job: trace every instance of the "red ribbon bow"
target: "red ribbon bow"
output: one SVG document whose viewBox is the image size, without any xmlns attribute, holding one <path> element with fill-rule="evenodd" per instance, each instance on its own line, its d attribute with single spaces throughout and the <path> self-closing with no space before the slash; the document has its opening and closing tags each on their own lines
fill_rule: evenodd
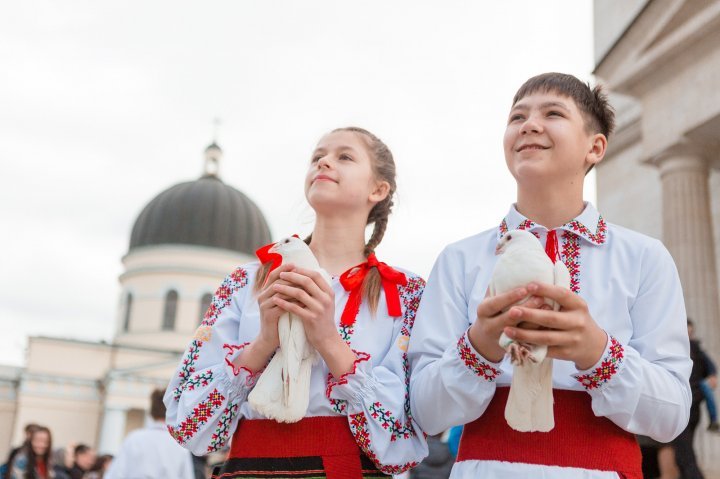
<svg viewBox="0 0 720 479">
<path fill-rule="evenodd" d="M 282 261 L 282 256 L 277 253 L 270 252 L 270 249 L 278 243 L 271 243 L 256 250 L 256 255 L 262 265 L 270 262 L 272 263 L 268 274 L 281 265 Z M 299 238 L 296 234 L 292 237 Z"/>
<path fill-rule="evenodd" d="M 388 311 L 389 315 L 395 317 L 401 316 L 400 297 L 396 285 L 406 286 L 407 282 L 405 274 L 396 270 L 384 263 L 378 261 L 374 253 L 370 253 L 366 262 L 351 268 L 340 276 L 340 282 L 346 291 L 351 292 L 342 314 L 340 324 L 344 326 L 352 326 L 359 311 L 362 299 L 362 284 L 369 270 L 374 267 L 378 270 L 385 293 Z"/>
</svg>

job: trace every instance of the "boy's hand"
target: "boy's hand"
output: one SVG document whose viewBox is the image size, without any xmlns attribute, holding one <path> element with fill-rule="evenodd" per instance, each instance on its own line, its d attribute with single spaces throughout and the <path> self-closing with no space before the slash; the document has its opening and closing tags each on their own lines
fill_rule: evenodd
<svg viewBox="0 0 720 479">
<path fill-rule="evenodd" d="M 534 309 L 522 306 L 513 307 L 508 311 L 509 323 L 504 330 L 505 334 L 516 341 L 548 346 L 548 357 L 573 361 L 578 370 L 585 370 L 593 366 L 600 360 L 607 343 L 607 334 L 594 321 L 584 300 L 578 295 L 565 288 L 542 283 L 531 283 L 526 290 L 531 294 L 556 301 L 561 307 L 560 311 Z M 534 330 L 516 327 L 517 324 L 524 321 L 533 323 L 543 328 Z"/>
<path fill-rule="evenodd" d="M 501 361 L 506 352 L 498 343 L 503 329 L 509 326 L 516 326 L 525 319 L 510 316 L 512 309 L 506 310 L 529 294 L 527 288 L 519 288 L 491 297 L 486 297 L 479 305 L 477 309 L 477 319 L 470 328 L 468 332 L 468 337 L 473 348 L 485 358 L 490 361 L 495 362 Z M 541 307 L 544 303 L 543 298 L 533 297 L 524 304 L 529 309 Z"/>
</svg>

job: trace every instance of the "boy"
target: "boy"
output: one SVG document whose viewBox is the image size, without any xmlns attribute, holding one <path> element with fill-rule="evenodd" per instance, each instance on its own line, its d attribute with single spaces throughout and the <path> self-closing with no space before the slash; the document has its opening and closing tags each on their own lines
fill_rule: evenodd
<svg viewBox="0 0 720 479">
<path fill-rule="evenodd" d="M 643 434 L 665 443 L 679 434 L 687 424 L 691 397 L 688 380 L 691 367 L 682 293 L 673 259 L 659 241 L 605 222 L 592 205 L 583 201 L 584 174 L 603 159 L 615 118 L 600 88 L 591 89 L 571 75 L 549 73 L 530 78 L 515 95 L 504 138 L 505 163 L 517 182 L 517 201 L 498 227 L 450 245 L 439 255 L 421 301 L 410 345 L 412 413 L 427 434 L 435 434 L 454 425 L 466 424 L 452 477 L 574 478 L 641 477 L 639 449 L 632 434 Z M 513 369 L 497 341 L 503 331 L 513 340 L 549 346 L 548 356 L 555 359 L 553 371 L 555 426 L 549 433 L 520 433 L 507 427 L 503 412 Z M 512 229 L 526 229 L 536 234 L 543 245 L 552 241 L 571 274 L 571 290 L 545 284 L 534 284 L 490 298 L 485 297 L 496 259 L 494 252 L 498 239 Z M 541 309 L 543 296 L 561 304 L 559 312 Z M 530 294 L 534 297 L 522 307 L 511 305 Z"/>
</svg>

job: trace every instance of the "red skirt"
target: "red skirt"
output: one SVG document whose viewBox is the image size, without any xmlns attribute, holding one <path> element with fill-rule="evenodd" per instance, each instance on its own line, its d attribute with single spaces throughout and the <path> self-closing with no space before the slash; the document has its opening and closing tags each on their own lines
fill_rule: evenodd
<svg viewBox="0 0 720 479">
<path fill-rule="evenodd" d="M 504 416 L 509 387 L 498 387 L 487 409 L 481 417 L 464 427 L 459 447 L 457 461 L 476 460 L 486 460 L 566 467 L 617 472 L 621 477 L 642 479 L 640 450 L 634 435 L 625 431 L 606 418 L 595 416 L 592 410 L 590 397 L 585 391 L 553 390 L 555 426 L 550 432 L 518 432 L 509 427 Z"/>
<path fill-rule="evenodd" d="M 255 478 L 266 478 L 270 479 L 289 478 L 303 479 L 318 478 L 336 479 L 387 478 L 361 451 L 351 433 L 346 417 L 309 417 L 292 424 L 281 423 L 271 420 L 241 420 L 233 436 L 230 453 L 226 461 L 219 470 L 212 475 L 212 479 Z"/>
</svg>

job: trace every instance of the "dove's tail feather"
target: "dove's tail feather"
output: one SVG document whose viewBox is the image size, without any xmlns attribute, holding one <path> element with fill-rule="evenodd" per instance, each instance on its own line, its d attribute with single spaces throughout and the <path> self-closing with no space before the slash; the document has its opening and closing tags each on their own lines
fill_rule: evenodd
<svg viewBox="0 0 720 479">
<path fill-rule="evenodd" d="M 283 382 L 283 371 L 284 355 L 282 350 L 278 350 L 258 380 L 248 397 L 248 401 L 255 410 L 266 417 L 274 419 L 282 412 Z"/>
<path fill-rule="evenodd" d="M 521 432 L 528 432 L 537 431 L 546 432 L 554 428 L 554 419 L 552 407 L 553 402 L 552 395 L 552 359 L 546 359 L 539 363 L 527 361 L 521 366 L 514 366 L 513 375 L 509 394 L 505 410 L 505 417 L 510 427 Z"/>
<path fill-rule="evenodd" d="M 554 401 L 552 387 L 552 358 L 547 358 L 539 364 L 539 378 L 540 390 L 535 400 L 532 404 L 532 411 L 533 427 L 535 431 L 548 432 L 554 428 L 554 414 L 553 407 Z"/>
<path fill-rule="evenodd" d="M 315 358 L 312 356 L 301 361 L 295 377 L 290 378 L 288 385 L 289 394 L 286 406 L 286 418 L 284 422 L 297 422 L 305 416 L 309 404 L 310 388 L 310 381 L 313 363 Z"/>
</svg>

